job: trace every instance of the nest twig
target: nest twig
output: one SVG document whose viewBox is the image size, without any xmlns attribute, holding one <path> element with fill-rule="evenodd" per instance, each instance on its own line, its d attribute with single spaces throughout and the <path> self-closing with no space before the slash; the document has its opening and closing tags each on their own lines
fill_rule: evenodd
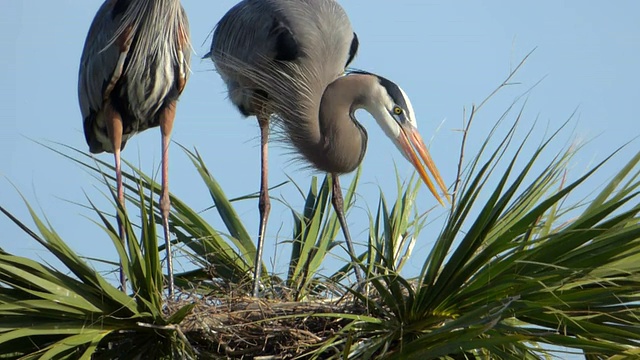
<svg viewBox="0 0 640 360">
<path fill-rule="evenodd" d="M 364 312 L 355 305 L 326 300 L 305 302 L 289 302 L 241 297 L 232 299 L 199 299 L 191 314 L 179 325 L 181 329 L 201 358 L 242 358 L 266 360 L 271 359 L 287 359 L 303 357 L 338 332 L 347 324 L 347 320 L 330 314 L 359 314 Z"/>
</svg>

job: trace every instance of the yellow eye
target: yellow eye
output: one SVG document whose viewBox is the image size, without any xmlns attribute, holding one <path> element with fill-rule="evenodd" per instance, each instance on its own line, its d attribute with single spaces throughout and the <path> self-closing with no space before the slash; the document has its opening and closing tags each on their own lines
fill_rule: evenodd
<svg viewBox="0 0 640 360">
<path fill-rule="evenodd" d="M 401 115 L 403 112 L 402 108 L 401 108 L 397 106 L 395 106 L 393 110 L 393 113 L 396 115 Z"/>
</svg>

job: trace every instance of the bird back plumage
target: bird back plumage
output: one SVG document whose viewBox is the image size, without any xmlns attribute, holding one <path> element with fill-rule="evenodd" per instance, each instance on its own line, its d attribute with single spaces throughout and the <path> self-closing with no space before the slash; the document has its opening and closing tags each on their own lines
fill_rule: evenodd
<svg viewBox="0 0 640 360">
<path fill-rule="evenodd" d="M 83 118 L 85 136 L 91 152 L 114 151 L 108 138 L 104 116 L 105 101 L 110 101 L 113 107 L 123 119 L 123 134 L 122 149 L 128 139 L 136 133 L 159 125 L 159 113 L 165 106 L 178 99 L 187 80 L 190 57 L 190 44 L 187 18 L 179 0 L 118 0 L 105 2 L 98 11 L 94 19 L 85 43 L 80 66 L 78 91 L 80 106 Z M 122 74 L 109 94 L 104 94 L 120 61 L 122 61 Z M 121 45 L 130 39 L 130 47 L 126 49 Z"/>
<path fill-rule="evenodd" d="M 309 142 L 320 141 L 320 130 L 318 124 L 319 108 L 322 96 L 327 86 L 342 74 L 348 61 L 353 58 L 357 49 L 357 40 L 345 11 L 338 3 L 332 0 L 246 0 L 239 3 L 226 14 L 215 28 L 210 55 L 217 70 L 227 85 L 231 101 L 246 115 L 260 115 L 263 110 L 261 107 L 265 99 L 267 104 L 266 112 L 271 115 L 280 139 L 284 140 L 305 157 Z"/>
</svg>

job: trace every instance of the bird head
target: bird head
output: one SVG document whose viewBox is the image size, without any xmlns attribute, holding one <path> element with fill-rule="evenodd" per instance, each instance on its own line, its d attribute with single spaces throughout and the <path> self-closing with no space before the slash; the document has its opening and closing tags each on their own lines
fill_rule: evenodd
<svg viewBox="0 0 640 360">
<path fill-rule="evenodd" d="M 395 83 L 381 76 L 365 72 L 360 71 L 351 73 L 374 76 L 373 86 L 366 100 L 362 102 L 362 107 L 373 116 L 375 120 L 404 156 L 416 169 L 434 197 L 444 206 L 443 200 L 426 171 L 430 172 L 446 198 L 449 199 L 446 187 L 438 171 L 418 130 L 414 111 L 409 98 L 403 90 Z"/>
</svg>

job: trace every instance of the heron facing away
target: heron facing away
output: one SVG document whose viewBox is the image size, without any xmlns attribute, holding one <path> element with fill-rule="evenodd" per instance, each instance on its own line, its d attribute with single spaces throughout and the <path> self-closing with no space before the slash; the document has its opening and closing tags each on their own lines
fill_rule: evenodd
<svg viewBox="0 0 640 360">
<path fill-rule="evenodd" d="M 176 103 L 187 82 L 191 47 L 187 16 L 179 0 L 106 0 L 97 12 L 86 38 L 79 71 L 78 95 L 83 121 L 85 137 L 91 153 L 109 152 L 114 154 L 117 186 L 117 194 L 120 205 L 124 210 L 124 192 L 122 182 L 120 154 L 128 139 L 136 133 L 155 127 L 160 127 L 162 138 L 162 191 L 160 202 L 166 246 L 169 283 L 169 294 L 173 295 L 173 273 L 168 221 L 170 206 L 168 186 L 168 151 L 171 133 L 176 111 Z M 120 241 L 124 242 L 124 224 L 118 215 Z M 126 279 L 121 266 L 120 277 L 122 289 L 126 292 Z"/>
<path fill-rule="evenodd" d="M 394 83 L 376 74 L 360 71 L 343 76 L 345 69 L 356 55 L 359 43 L 344 9 L 335 0 L 244 0 L 231 9 L 219 22 L 214 31 L 210 53 L 206 55 L 212 59 L 217 70 L 228 87 L 229 98 L 244 116 L 257 116 L 261 134 L 261 186 L 259 204 L 260 220 L 253 288 L 254 296 L 258 295 L 264 236 L 270 207 L 267 182 L 267 148 L 270 119 L 285 135 L 285 139 L 302 158 L 316 169 L 330 173 L 333 179 L 332 202 L 339 219 L 351 257 L 356 257 L 344 215 L 342 195 L 338 175 L 351 172 L 362 162 L 367 147 L 367 132 L 355 118 L 355 110 L 363 109 L 370 113 L 403 154 L 416 168 L 435 197 L 442 203 L 442 199 L 425 170 L 425 165 L 431 172 L 442 192 L 446 194 L 446 188 L 417 130 L 413 109 L 407 95 Z M 356 278 L 360 280 L 359 271 L 355 269 Z"/>
</svg>

